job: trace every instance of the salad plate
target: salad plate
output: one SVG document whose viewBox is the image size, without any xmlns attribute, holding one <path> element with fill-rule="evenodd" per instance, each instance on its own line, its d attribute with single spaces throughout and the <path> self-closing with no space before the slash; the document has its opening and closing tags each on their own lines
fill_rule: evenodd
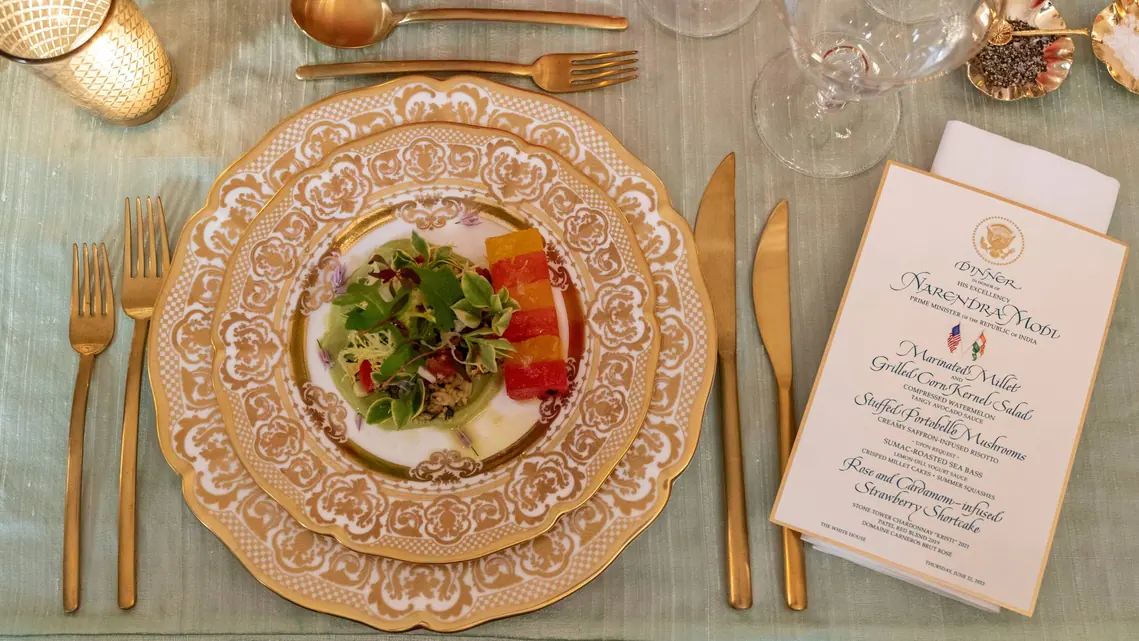
<svg viewBox="0 0 1139 641">
<path fill-rule="evenodd" d="M 343 146 L 284 185 L 240 238 L 226 272 L 213 325 L 215 388 L 230 436 L 247 470 L 298 522 L 362 552 L 421 562 L 462 562 L 540 535 L 561 515 L 589 498 L 625 453 L 648 411 L 660 337 L 652 311 L 652 277 L 626 220 L 608 196 L 565 161 L 506 132 L 451 123 L 423 123 L 394 128 Z M 560 374 L 558 383 L 535 394 L 519 380 L 535 367 L 518 368 L 513 357 L 533 348 L 544 319 L 552 345 L 547 359 Z M 530 246 L 515 257 L 536 261 L 532 268 L 510 256 L 492 262 L 487 255 L 504 253 L 520 228 L 533 229 Z"/>
<path fill-rule="evenodd" d="M 471 77 L 442 80 L 407 77 L 330 96 L 285 119 L 216 179 L 202 208 L 186 223 L 156 307 L 148 345 L 148 366 L 157 409 L 157 436 L 165 458 L 182 479 L 183 495 L 192 513 L 222 541 L 260 583 L 300 606 L 392 631 L 419 627 L 452 632 L 544 607 L 576 591 L 609 566 L 626 546 L 662 512 L 675 479 L 692 458 L 714 372 L 715 348 L 709 301 L 698 267 L 692 236 L 684 219 L 672 208 L 661 181 L 591 116 L 550 96 Z M 340 146 L 392 127 L 415 122 L 461 122 L 509 131 L 566 159 L 617 202 L 632 226 L 652 272 L 661 348 L 648 415 L 624 458 L 588 501 L 567 513 L 542 535 L 471 561 L 428 565 L 361 553 L 305 528 L 257 484 L 242 464 L 222 420 L 212 375 L 214 353 L 210 330 L 226 266 L 243 231 L 278 189 L 296 174 L 319 163 Z"/>
</svg>

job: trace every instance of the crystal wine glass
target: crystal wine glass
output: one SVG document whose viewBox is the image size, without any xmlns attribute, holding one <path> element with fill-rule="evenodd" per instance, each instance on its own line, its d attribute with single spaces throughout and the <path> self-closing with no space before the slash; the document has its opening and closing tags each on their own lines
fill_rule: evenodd
<svg viewBox="0 0 1139 641">
<path fill-rule="evenodd" d="M 712 37 L 722 35 L 733 31 L 749 21 L 756 11 L 761 0 L 640 0 L 641 7 L 653 20 L 667 29 L 679 34 L 692 37 Z"/>
<path fill-rule="evenodd" d="M 894 90 L 907 84 L 942 75 L 965 63 L 984 46 L 989 30 L 1003 15 L 1005 0 L 775 0 L 781 17 L 790 34 L 791 48 L 768 63 L 759 76 L 753 92 L 753 115 L 761 137 L 770 151 L 795 170 L 817 177 L 843 177 L 861 173 L 881 161 L 893 145 L 900 117 L 900 100 Z"/>
</svg>

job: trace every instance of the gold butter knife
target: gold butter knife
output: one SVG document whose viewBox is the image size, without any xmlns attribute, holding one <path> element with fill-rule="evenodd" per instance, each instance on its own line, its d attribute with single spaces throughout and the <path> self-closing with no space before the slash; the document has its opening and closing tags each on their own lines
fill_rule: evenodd
<svg viewBox="0 0 1139 641">
<path fill-rule="evenodd" d="M 781 474 L 785 471 L 795 434 L 796 426 L 793 418 L 791 328 L 788 232 L 788 202 L 784 199 L 772 211 L 761 235 L 754 262 L 752 286 L 754 309 L 762 340 L 776 378 L 778 390 L 779 452 Z M 782 527 L 786 603 L 791 610 L 804 610 L 807 606 L 806 582 L 803 545 L 798 532 Z"/>
<path fill-rule="evenodd" d="M 723 160 L 708 183 L 700 203 L 695 229 L 695 236 L 700 264 L 712 302 L 719 353 L 719 376 L 721 384 L 721 401 L 725 495 L 727 519 L 727 561 L 729 581 L 729 603 L 735 609 L 746 609 L 752 606 L 752 592 L 746 506 L 737 389 L 736 353 L 735 246 L 735 157 L 733 152 Z"/>
</svg>

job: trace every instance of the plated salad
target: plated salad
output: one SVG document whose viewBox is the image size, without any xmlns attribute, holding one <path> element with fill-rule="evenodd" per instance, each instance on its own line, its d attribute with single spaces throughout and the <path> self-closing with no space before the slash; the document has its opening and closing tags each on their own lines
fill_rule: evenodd
<svg viewBox="0 0 1139 641">
<path fill-rule="evenodd" d="M 333 309 L 320 347 L 330 356 L 333 377 L 342 394 L 367 422 L 392 430 L 424 426 L 458 426 L 482 409 L 502 384 L 501 365 L 514 348 L 503 336 L 518 305 L 504 288 L 493 290 L 488 270 L 455 253 L 451 247 L 434 245 L 413 232 L 411 238 L 391 241 L 376 249 L 366 263 L 349 276 L 344 293 L 333 300 Z"/>
<path fill-rule="evenodd" d="M 542 237 L 535 229 L 488 239 L 489 270 L 460 255 L 449 246 L 432 244 L 413 231 L 410 238 L 391 241 L 377 248 L 366 262 L 348 277 L 344 292 L 334 300 L 326 332 L 320 341 L 340 393 L 368 424 L 395 430 L 422 427 L 460 428 L 485 408 L 505 382 L 508 395 L 515 400 L 541 398 L 567 391 L 566 374 Z"/>
</svg>

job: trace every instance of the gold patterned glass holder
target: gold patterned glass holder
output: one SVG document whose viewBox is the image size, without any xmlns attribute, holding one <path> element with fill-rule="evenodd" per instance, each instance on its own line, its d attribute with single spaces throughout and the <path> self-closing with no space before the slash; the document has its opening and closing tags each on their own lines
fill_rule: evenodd
<svg viewBox="0 0 1139 641">
<path fill-rule="evenodd" d="M 155 33 L 133 0 L 0 0 L 0 55 L 26 67 L 60 89 L 79 105 L 114 123 L 126 125 L 138 125 L 152 120 L 168 106 L 175 93 L 175 79 L 170 62 Z"/>
</svg>

